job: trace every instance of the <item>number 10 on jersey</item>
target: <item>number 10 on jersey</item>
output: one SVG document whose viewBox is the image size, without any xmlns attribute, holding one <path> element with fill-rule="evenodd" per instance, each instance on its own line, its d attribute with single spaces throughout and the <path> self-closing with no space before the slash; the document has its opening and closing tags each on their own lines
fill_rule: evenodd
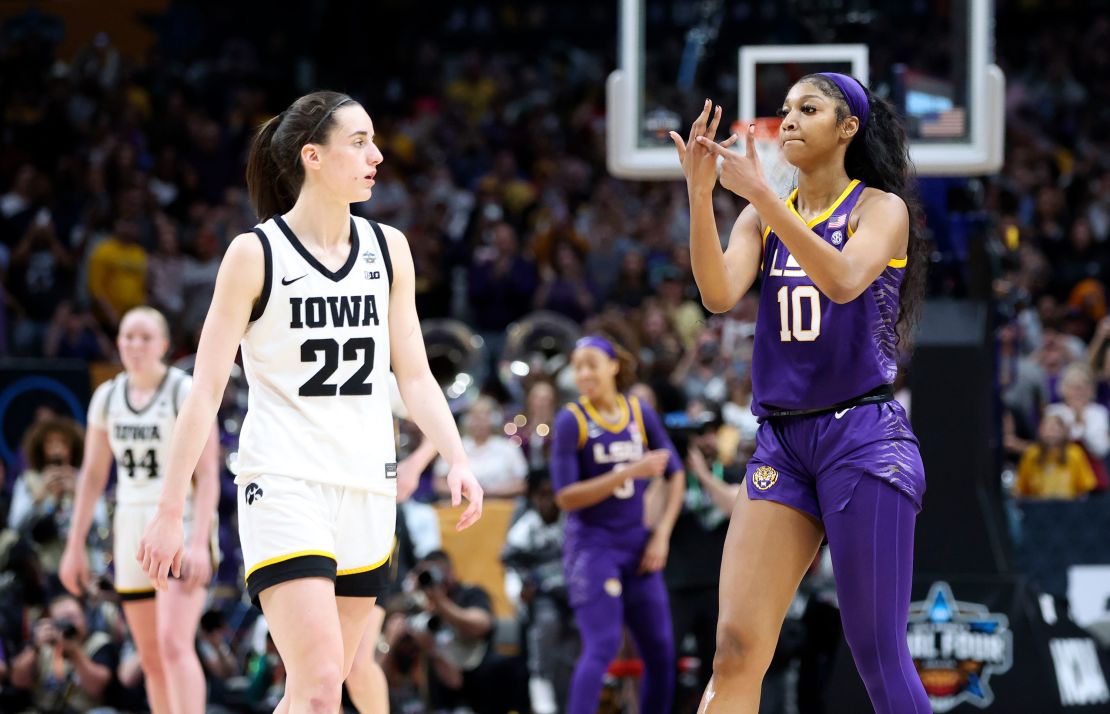
<svg viewBox="0 0 1110 714">
<path fill-rule="evenodd" d="M 821 326 L 821 317 L 820 294 L 815 286 L 810 285 L 782 286 L 777 293 L 780 318 L 780 341 L 785 342 L 795 341 L 804 342 L 811 342 L 816 340 L 820 334 Z M 803 300 L 809 300 L 809 327 L 803 326 Z"/>
</svg>

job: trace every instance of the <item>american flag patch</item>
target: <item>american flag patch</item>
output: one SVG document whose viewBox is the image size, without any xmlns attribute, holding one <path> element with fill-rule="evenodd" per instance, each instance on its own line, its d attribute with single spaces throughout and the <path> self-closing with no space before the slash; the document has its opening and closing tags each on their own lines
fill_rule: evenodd
<svg viewBox="0 0 1110 714">
<path fill-rule="evenodd" d="M 841 228 L 845 225 L 847 218 L 847 214 L 841 214 L 832 217 L 827 224 L 828 228 L 835 229 Z"/>
</svg>

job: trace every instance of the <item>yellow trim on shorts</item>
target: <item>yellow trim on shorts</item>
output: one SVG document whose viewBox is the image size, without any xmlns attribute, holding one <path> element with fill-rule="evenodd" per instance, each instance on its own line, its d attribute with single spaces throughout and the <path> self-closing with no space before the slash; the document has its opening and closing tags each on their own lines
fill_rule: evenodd
<svg viewBox="0 0 1110 714">
<path fill-rule="evenodd" d="M 322 556 L 337 561 L 336 555 L 323 551 L 311 550 L 297 552 L 268 559 L 257 564 L 247 571 L 245 578 L 249 578 L 254 573 L 264 567 L 300 557 L 309 556 Z"/>
<path fill-rule="evenodd" d="M 587 433 L 588 429 L 585 417 L 578 405 L 572 402 L 567 404 L 567 408 L 574 416 L 578 424 L 579 431 L 578 438 L 578 448 L 580 449 L 585 445 L 587 438 Z"/>
<path fill-rule="evenodd" d="M 337 570 L 337 576 L 353 575 L 374 570 L 389 562 L 393 555 L 396 544 L 396 538 L 394 538 L 394 548 L 391 548 L 385 557 L 375 563 L 361 567 L 349 569 Z"/>
<path fill-rule="evenodd" d="M 132 588 L 125 589 L 114 587 L 115 592 L 122 595 L 130 595 L 156 592 L 156 589 L 152 587 L 137 588 L 131 589 Z"/>
</svg>

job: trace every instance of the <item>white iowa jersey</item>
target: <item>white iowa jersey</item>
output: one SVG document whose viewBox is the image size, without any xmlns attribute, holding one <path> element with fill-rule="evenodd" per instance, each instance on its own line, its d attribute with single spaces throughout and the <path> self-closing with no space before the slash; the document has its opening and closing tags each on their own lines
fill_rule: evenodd
<svg viewBox="0 0 1110 714">
<path fill-rule="evenodd" d="M 366 489 L 393 496 L 396 488 L 395 446 L 389 387 L 390 352 L 388 321 L 392 267 L 381 226 L 356 216 L 351 218 L 351 250 L 347 262 L 333 273 L 316 260 L 279 216 L 255 227 L 267 258 L 264 286 L 241 345 L 245 373 L 249 383 L 248 408 L 240 440 L 237 483 L 245 483 L 258 474 L 272 474 Z"/>
<path fill-rule="evenodd" d="M 100 385 L 94 393 L 89 409 L 89 425 L 106 430 L 115 460 L 117 477 L 116 496 L 117 503 L 140 504 L 152 504 L 157 502 L 162 490 L 162 480 L 168 461 L 170 442 L 178 412 L 191 386 L 191 377 L 179 369 L 170 366 L 151 400 L 141 409 L 133 408 L 128 397 L 127 374 L 123 373 Z"/>
</svg>

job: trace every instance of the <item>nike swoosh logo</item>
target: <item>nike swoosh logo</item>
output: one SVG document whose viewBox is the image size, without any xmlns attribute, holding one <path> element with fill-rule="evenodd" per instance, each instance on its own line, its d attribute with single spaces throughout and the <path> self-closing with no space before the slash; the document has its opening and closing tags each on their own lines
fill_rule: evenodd
<svg viewBox="0 0 1110 714">
<path fill-rule="evenodd" d="M 839 420 L 849 411 L 855 407 L 852 407 L 847 409 L 834 412 L 834 418 Z"/>
<path fill-rule="evenodd" d="M 306 274 L 296 278 L 290 280 L 286 277 L 283 277 L 281 281 L 283 285 L 287 286 L 307 276 Z"/>
</svg>

